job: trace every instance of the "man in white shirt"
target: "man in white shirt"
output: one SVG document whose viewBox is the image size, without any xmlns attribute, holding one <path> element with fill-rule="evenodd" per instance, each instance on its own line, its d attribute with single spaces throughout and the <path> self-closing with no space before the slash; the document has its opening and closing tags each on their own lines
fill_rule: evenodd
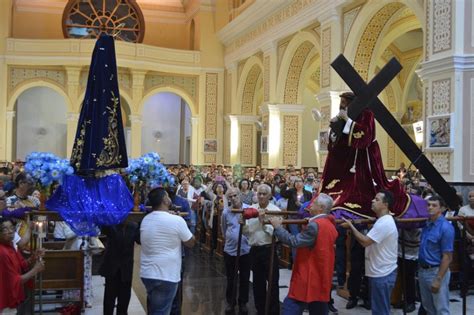
<svg viewBox="0 0 474 315">
<path fill-rule="evenodd" d="M 140 230 L 141 248 L 141 257 L 140 276 L 147 290 L 148 314 L 153 315 L 170 314 L 172 303 L 177 291 L 178 285 L 181 279 L 180 275 L 182 260 L 182 244 L 188 247 L 193 247 L 195 243 L 194 237 L 187 226 L 186 222 L 181 217 L 170 213 L 169 209 L 172 203 L 165 189 L 160 187 L 153 190 L 148 194 L 148 199 L 153 211 L 144 218 L 141 224 Z"/>
<path fill-rule="evenodd" d="M 366 275 L 369 279 L 371 299 L 372 314 L 383 315 L 390 314 L 390 295 L 395 283 L 397 271 L 398 231 L 394 220 L 390 213 L 390 209 L 393 204 L 393 196 L 390 191 L 381 191 L 377 193 L 372 203 L 372 210 L 377 215 L 377 220 L 367 235 L 364 235 L 357 230 L 349 220 L 344 219 L 350 227 L 355 238 L 365 249 L 365 271 Z"/>
<path fill-rule="evenodd" d="M 270 216 L 265 216 L 265 211 L 281 211 L 278 207 L 270 203 L 271 195 L 271 188 L 265 184 L 260 184 L 257 189 L 258 202 L 250 207 L 259 210 L 259 217 L 247 220 L 242 233 L 247 236 L 249 245 L 251 246 L 250 255 L 252 263 L 253 283 L 253 289 L 255 306 L 259 315 L 265 314 L 265 303 L 267 291 L 267 281 L 271 281 L 270 304 L 270 309 L 268 314 L 279 314 L 280 310 L 279 299 L 279 288 L 278 284 L 279 278 L 278 260 L 275 246 L 274 253 L 275 257 L 273 266 L 270 266 L 271 246 L 274 228 L 271 224 L 263 224 L 264 220 Z M 269 272 L 273 267 L 272 279 L 269 279 Z"/>
</svg>

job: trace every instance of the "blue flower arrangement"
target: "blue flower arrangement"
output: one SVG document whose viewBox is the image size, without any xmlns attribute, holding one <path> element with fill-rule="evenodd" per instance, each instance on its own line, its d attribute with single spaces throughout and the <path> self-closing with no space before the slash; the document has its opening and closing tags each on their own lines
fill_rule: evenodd
<svg viewBox="0 0 474 315">
<path fill-rule="evenodd" d="M 70 175 L 74 173 L 74 169 L 70 165 L 69 160 L 65 159 L 62 159 L 51 153 L 43 152 L 33 152 L 26 157 L 25 172 L 34 179 L 37 185 L 42 190 L 46 190 L 54 183 L 61 183 L 64 175 Z"/>
<path fill-rule="evenodd" d="M 174 184 L 174 179 L 172 175 L 168 172 L 164 165 L 160 163 L 160 155 L 154 152 L 150 152 L 136 159 L 129 160 L 129 165 L 126 169 L 126 173 L 127 173 L 131 183 L 139 187 L 143 187 L 143 185 L 153 188 L 160 186 L 168 186 Z"/>
</svg>

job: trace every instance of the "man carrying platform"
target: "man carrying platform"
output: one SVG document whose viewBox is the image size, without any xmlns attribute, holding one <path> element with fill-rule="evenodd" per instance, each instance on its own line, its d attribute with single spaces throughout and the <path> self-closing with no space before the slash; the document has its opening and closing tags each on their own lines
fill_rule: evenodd
<svg viewBox="0 0 474 315">
<path fill-rule="evenodd" d="M 247 220 L 242 232 L 247 236 L 249 244 L 251 247 L 250 254 L 252 262 L 253 284 L 253 289 L 255 306 L 259 315 L 266 314 L 265 309 L 266 295 L 270 293 L 270 309 L 267 314 L 280 314 L 279 295 L 279 273 L 278 262 L 270 266 L 271 248 L 272 239 L 274 230 L 272 226 L 263 224 L 265 217 L 265 211 L 281 211 L 278 207 L 270 203 L 271 193 L 271 188 L 265 184 L 260 184 L 257 189 L 257 193 L 258 203 L 251 206 L 259 211 L 259 217 Z M 271 292 L 267 292 L 267 280 L 271 285 Z M 273 267 L 272 278 L 269 279 L 270 271 Z M 273 255 L 277 256 L 275 247 Z"/>
<path fill-rule="evenodd" d="M 292 235 L 281 226 L 282 222 L 282 217 L 276 217 L 269 219 L 275 229 L 274 234 L 283 243 L 297 249 L 297 254 L 293 269 L 290 285 L 289 292 L 283 303 L 283 315 L 296 314 L 302 314 L 305 306 L 308 306 L 310 315 L 315 314 L 328 314 L 328 304 L 330 297 L 335 258 L 334 244 L 338 234 L 335 227 L 334 217 L 329 214 L 333 205 L 333 201 L 331 197 L 325 194 L 321 194 L 312 202 L 310 210 L 311 217 L 307 226 L 303 228 L 301 232 L 296 235 Z"/>
</svg>

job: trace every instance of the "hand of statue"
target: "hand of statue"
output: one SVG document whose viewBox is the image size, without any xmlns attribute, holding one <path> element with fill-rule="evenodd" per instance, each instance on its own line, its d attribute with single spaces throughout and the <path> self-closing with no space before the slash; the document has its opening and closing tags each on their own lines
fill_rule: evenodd
<svg viewBox="0 0 474 315">
<path fill-rule="evenodd" d="M 280 217 L 273 217 L 269 219 L 270 222 L 274 228 L 277 228 L 281 226 L 282 224 L 283 219 Z"/>
<path fill-rule="evenodd" d="M 337 116 L 346 121 L 348 120 L 347 110 L 341 109 L 338 115 Z"/>
<path fill-rule="evenodd" d="M 438 294 L 441 284 L 441 280 L 437 277 L 433 279 L 431 286 L 431 292 L 436 294 L 437 292 Z"/>
</svg>

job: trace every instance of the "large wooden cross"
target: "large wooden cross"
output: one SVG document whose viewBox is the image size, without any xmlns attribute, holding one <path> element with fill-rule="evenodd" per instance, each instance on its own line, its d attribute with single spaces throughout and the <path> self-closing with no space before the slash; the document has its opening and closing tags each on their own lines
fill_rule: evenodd
<svg viewBox="0 0 474 315">
<path fill-rule="evenodd" d="M 441 195 L 451 209 L 457 209 L 459 206 L 459 200 L 454 189 L 448 184 L 393 116 L 379 99 L 378 95 L 400 71 L 402 67 L 398 61 L 393 57 L 371 81 L 367 84 L 342 54 L 333 61 L 331 65 L 354 93 L 356 97 L 352 102 L 348 109 L 348 115 L 352 120 L 356 120 L 360 113 L 367 107 L 374 113 L 375 118 L 408 158 L 420 171 L 427 181 L 439 195 Z"/>
</svg>

